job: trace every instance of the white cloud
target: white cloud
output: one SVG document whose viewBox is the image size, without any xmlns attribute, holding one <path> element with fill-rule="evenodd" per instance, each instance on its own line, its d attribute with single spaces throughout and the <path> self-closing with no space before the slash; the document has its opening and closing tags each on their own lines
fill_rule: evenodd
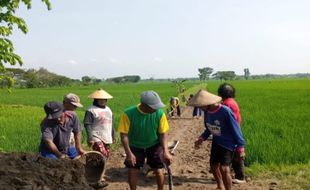
<svg viewBox="0 0 310 190">
<path fill-rule="evenodd" d="M 162 62 L 162 58 L 158 57 L 154 57 L 154 61 L 157 62 Z"/>
<path fill-rule="evenodd" d="M 113 57 L 111 57 L 107 60 L 111 63 L 116 64 L 121 64 L 121 60 L 117 59 Z"/>
<path fill-rule="evenodd" d="M 265 31 L 271 36 L 271 39 L 275 39 L 288 42 L 295 44 L 307 45 L 308 46 L 310 45 L 309 42 L 310 38 L 309 37 L 310 29 L 310 25 L 305 21 L 292 20 L 288 20 L 288 21 L 283 22 L 273 26 L 273 27 Z"/>
<path fill-rule="evenodd" d="M 95 63 L 99 62 L 98 61 L 96 58 L 92 58 L 91 57 L 90 62 Z"/>
<path fill-rule="evenodd" d="M 72 59 L 70 60 L 69 60 L 66 62 L 72 65 L 77 65 L 78 64 L 77 61 L 76 61 Z"/>
</svg>

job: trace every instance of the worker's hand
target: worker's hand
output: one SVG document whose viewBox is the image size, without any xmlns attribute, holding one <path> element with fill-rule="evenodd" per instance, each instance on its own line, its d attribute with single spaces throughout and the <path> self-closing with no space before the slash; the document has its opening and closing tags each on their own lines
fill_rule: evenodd
<svg viewBox="0 0 310 190">
<path fill-rule="evenodd" d="M 136 162 L 136 158 L 134 154 L 131 152 L 128 154 L 126 154 L 126 163 L 130 164 L 131 166 L 135 166 Z"/>
<path fill-rule="evenodd" d="M 87 143 L 89 147 L 93 147 L 94 143 L 94 141 L 87 141 Z"/>
<path fill-rule="evenodd" d="M 163 156 L 163 162 L 167 164 L 168 165 L 170 165 L 172 162 L 172 156 L 169 151 L 164 151 Z"/>
<path fill-rule="evenodd" d="M 237 154 L 239 155 L 239 159 L 242 160 L 246 159 L 245 158 L 245 152 L 244 147 L 238 147 L 236 150 Z"/>
<path fill-rule="evenodd" d="M 199 137 L 198 140 L 195 141 L 195 149 L 199 149 L 203 142 L 204 141 L 203 138 Z"/>
<path fill-rule="evenodd" d="M 58 157 L 61 159 L 69 159 L 69 156 L 66 154 L 62 154 Z"/>
<path fill-rule="evenodd" d="M 87 152 L 83 149 L 81 148 L 79 149 L 78 150 L 78 154 L 81 155 L 85 154 Z"/>
</svg>

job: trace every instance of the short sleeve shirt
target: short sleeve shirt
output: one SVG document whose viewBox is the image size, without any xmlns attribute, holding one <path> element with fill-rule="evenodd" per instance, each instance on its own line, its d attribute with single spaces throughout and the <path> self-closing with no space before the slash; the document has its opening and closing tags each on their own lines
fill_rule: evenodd
<svg viewBox="0 0 310 190">
<path fill-rule="evenodd" d="M 139 109 L 139 106 L 133 106 L 125 110 L 121 118 L 118 129 L 120 133 L 128 134 L 129 141 L 129 145 L 138 148 L 148 148 L 154 145 L 159 143 L 159 135 L 168 132 L 169 128 L 168 122 L 166 116 L 162 110 L 158 110 L 155 112 L 150 114 L 144 113 Z"/>
<path fill-rule="evenodd" d="M 81 131 L 81 127 L 80 122 L 75 112 L 71 111 L 67 111 L 63 114 L 65 114 L 65 120 L 64 125 L 59 124 L 54 122 L 55 123 L 52 123 L 46 120 L 42 122 L 41 127 L 41 132 L 42 138 L 41 136 L 40 152 L 51 152 L 47 149 L 46 144 L 45 145 L 46 140 L 53 140 L 54 143 L 60 152 L 64 153 L 68 153 L 67 152 L 69 146 L 69 142 L 71 134 L 71 132 L 75 133 L 75 134 Z"/>
</svg>

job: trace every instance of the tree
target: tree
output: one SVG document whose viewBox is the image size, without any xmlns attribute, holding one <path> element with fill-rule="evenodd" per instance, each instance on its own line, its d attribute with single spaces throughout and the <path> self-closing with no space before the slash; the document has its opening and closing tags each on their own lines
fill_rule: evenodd
<svg viewBox="0 0 310 190">
<path fill-rule="evenodd" d="M 92 78 L 88 76 L 84 76 L 81 78 L 82 80 L 83 85 L 90 85 L 92 81 Z"/>
<path fill-rule="evenodd" d="M 30 69 L 28 70 L 23 74 L 16 79 L 17 85 L 20 87 L 32 88 L 53 87 L 57 86 L 58 87 L 68 86 L 72 85 L 73 81 L 73 80 L 67 77 L 55 74 L 56 73 L 49 72 L 47 69 L 43 68 L 38 69 L 40 70 Z"/>
<path fill-rule="evenodd" d="M 244 71 L 244 77 L 247 81 L 250 75 L 249 68 L 245 68 Z"/>
<path fill-rule="evenodd" d="M 125 82 L 130 82 L 135 83 L 140 81 L 141 79 L 141 77 L 137 75 L 126 75 L 128 76 L 124 76 Z"/>
<path fill-rule="evenodd" d="M 98 83 L 102 82 L 102 80 L 95 77 L 92 77 L 92 80 L 93 84 L 100 84 Z"/>
<path fill-rule="evenodd" d="M 199 74 L 198 73 L 200 81 L 204 81 L 208 80 L 213 71 L 213 68 L 207 67 L 203 67 L 205 68 L 198 68 Z"/>
<path fill-rule="evenodd" d="M 129 82 L 134 83 L 139 82 L 141 79 L 141 77 L 137 75 L 125 75 L 127 76 L 123 76 L 117 77 L 109 78 L 105 81 L 111 82 L 118 83 L 125 83 Z"/>
<path fill-rule="evenodd" d="M 30 69 L 24 74 L 23 78 L 26 82 L 25 81 L 26 85 L 25 83 L 26 88 L 33 88 L 38 87 L 40 82 L 36 74 L 36 70 L 34 69 Z"/>
<path fill-rule="evenodd" d="M 12 81 L 8 85 L 9 87 L 12 86 L 14 81 L 12 77 L 4 74 L 6 70 L 4 64 L 8 64 L 13 65 L 19 64 L 20 66 L 23 64 L 22 60 L 20 56 L 14 53 L 14 49 L 12 41 L 9 38 L 13 31 L 13 27 L 15 26 L 24 33 L 28 32 L 27 26 L 24 20 L 20 17 L 16 16 L 16 10 L 19 8 L 20 4 L 26 5 L 27 9 L 31 9 L 31 0 L 0 0 L 0 24 L 1 22 L 0 29 L 0 81 L 3 80 Z M 52 9 L 49 0 L 42 0 L 47 6 L 48 10 Z"/>
<path fill-rule="evenodd" d="M 236 76 L 235 72 L 233 71 L 219 71 L 214 74 L 213 75 L 213 76 L 215 79 L 226 80 L 224 81 L 229 80 L 234 80 Z"/>
<path fill-rule="evenodd" d="M 172 82 L 176 88 L 178 94 L 185 92 L 186 88 L 184 84 L 184 82 L 187 80 L 185 79 L 181 80 L 173 80 Z"/>
</svg>

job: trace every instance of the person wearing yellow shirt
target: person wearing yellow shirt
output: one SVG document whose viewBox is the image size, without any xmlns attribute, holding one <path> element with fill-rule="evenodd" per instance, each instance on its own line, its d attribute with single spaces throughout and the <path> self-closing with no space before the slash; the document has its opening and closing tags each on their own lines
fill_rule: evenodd
<svg viewBox="0 0 310 190">
<path fill-rule="evenodd" d="M 172 157 L 168 149 L 167 140 L 167 133 L 169 129 L 168 121 L 164 112 L 160 108 L 165 107 L 156 91 L 146 91 L 141 93 L 140 104 L 127 108 L 122 115 L 120 121 L 118 128 L 121 136 L 121 140 L 126 153 L 125 164 L 128 169 L 128 182 L 131 190 L 135 190 L 137 186 L 138 176 L 138 172 L 141 167 L 143 167 L 145 161 L 155 171 L 158 190 L 162 190 L 164 186 L 164 163 L 168 165 L 171 164 Z"/>
</svg>

